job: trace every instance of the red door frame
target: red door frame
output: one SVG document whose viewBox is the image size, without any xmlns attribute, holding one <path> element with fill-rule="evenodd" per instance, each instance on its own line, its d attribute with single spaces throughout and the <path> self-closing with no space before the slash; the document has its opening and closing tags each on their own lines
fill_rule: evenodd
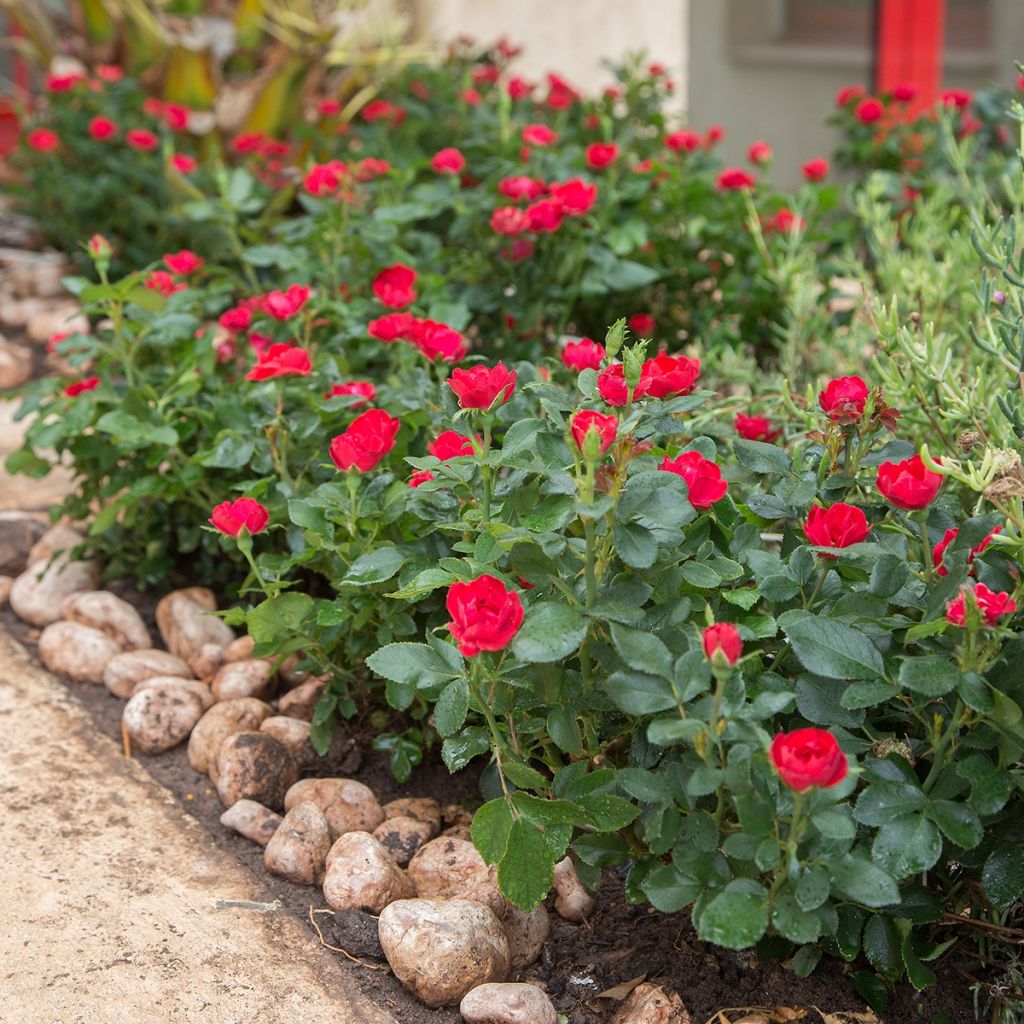
<svg viewBox="0 0 1024 1024">
<path fill-rule="evenodd" d="M 910 106 L 910 114 L 932 106 L 938 97 L 941 81 L 946 8 L 946 0 L 876 0 L 875 88 L 880 92 L 885 92 L 900 84 L 914 84 L 918 93 Z"/>
</svg>

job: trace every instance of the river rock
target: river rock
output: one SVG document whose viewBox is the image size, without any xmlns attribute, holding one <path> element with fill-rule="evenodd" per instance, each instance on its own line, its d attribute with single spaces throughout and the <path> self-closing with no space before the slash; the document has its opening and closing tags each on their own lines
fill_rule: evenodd
<svg viewBox="0 0 1024 1024">
<path fill-rule="evenodd" d="M 133 696 L 141 690 L 155 686 L 179 686 L 194 694 L 200 699 L 204 712 L 210 709 L 214 703 L 209 687 L 200 681 L 192 678 L 168 676 L 154 676 L 139 682 L 133 691 Z"/>
<path fill-rule="evenodd" d="M 71 550 L 84 543 L 85 537 L 83 533 L 64 519 L 47 529 L 31 548 L 25 563 L 31 565 L 36 562 L 47 560 L 58 554 L 70 554 Z"/>
<path fill-rule="evenodd" d="M 373 835 L 385 848 L 398 865 L 405 867 L 421 846 L 432 838 L 431 825 L 411 817 L 396 817 L 387 819 L 373 831 Z"/>
<path fill-rule="evenodd" d="M 485 983 L 474 988 L 465 995 L 460 1004 L 459 1011 L 466 1024 L 558 1024 L 558 1015 L 548 995 L 536 986 L 523 983 Z"/>
<path fill-rule="evenodd" d="M 249 697 L 260 699 L 267 699 L 273 694 L 273 677 L 270 664 L 264 660 L 251 659 L 226 663 L 216 673 L 211 684 L 211 689 L 217 701 Z"/>
<path fill-rule="evenodd" d="M 63 600 L 72 593 L 94 589 L 99 579 L 98 565 L 91 561 L 72 561 L 66 552 L 51 561 L 45 560 L 30 562 L 29 566 L 15 581 L 11 589 L 10 600 L 11 608 L 19 618 L 31 625 L 43 627 L 60 619 L 60 607 Z"/>
<path fill-rule="evenodd" d="M 7 604 L 14 581 L 13 577 L 5 575 L 0 575 L 0 608 Z"/>
<path fill-rule="evenodd" d="M 81 623 L 103 631 L 116 641 L 123 650 L 152 649 L 152 637 L 141 616 L 132 605 L 108 591 L 84 591 L 69 595 L 62 601 L 60 609 L 61 618 Z"/>
<path fill-rule="evenodd" d="M 251 659 L 254 646 L 254 641 L 252 637 L 248 635 L 244 635 L 233 640 L 224 650 L 224 662 L 231 662 Z"/>
<path fill-rule="evenodd" d="M 408 871 L 418 896 L 428 898 L 475 900 L 486 905 L 499 917 L 504 914 L 508 904 L 500 892 L 497 880 L 497 867 L 488 867 L 470 840 L 441 836 L 424 844 L 410 861 Z"/>
<path fill-rule="evenodd" d="M 265 847 L 269 842 L 282 821 L 282 817 L 254 800 L 243 799 L 230 806 L 220 817 L 220 824 Z"/>
<path fill-rule="evenodd" d="M 269 871 L 299 885 L 314 885 L 324 881 L 326 856 L 331 846 L 331 840 L 329 827 L 321 809 L 312 803 L 303 803 L 289 810 L 274 833 L 265 849 L 264 864 Z"/>
<path fill-rule="evenodd" d="M 661 987 L 645 981 L 637 986 L 622 1003 L 612 1019 L 612 1024 L 692 1024 L 690 1015 L 677 994 L 667 994 Z"/>
<path fill-rule="evenodd" d="M 519 970 L 533 964 L 540 955 L 551 931 L 551 922 L 550 915 L 545 906 L 540 903 L 529 915 L 510 902 L 501 921 L 509 942 L 512 969 Z"/>
<path fill-rule="evenodd" d="M 485 983 L 505 981 L 510 965 L 508 941 L 499 921 L 487 907 L 471 900 L 410 899 L 393 902 L 382 911 L 378 922 L 380 942 L 388 962 L 399 981 L 421 1001 L 431 1007 L 456 1004 L 472 989 Z"/>
<path fill-rule="evenodd" d="M 185 688 L 177 685 L 161 685 L 142 689 L 129 700 L 123 709 L 122 722 L 135 748 L 146 754 L 155 754 L 172 748 L 185 740 L 202 715 L 203 707 L 199 697 Z"/>
<path fill-rule="evenodd" d="M 10 342 L 0 335 L 0 392 L 20 387 L 30 379 L 32 374 L 32 356 L 30 350 Z"/>
<path fill-rule="evenodd" d="M 440 830 L 441 824 L 441 808 L 439 802 L 431 798 L 400 798 L 384 804 L 382 808 L 386 820 L 391 818 L 410 817 L 430 825 L 433 833 L 427 838 L 434 838 Z"/>
<path fill-rule="evenodd" d="M 125 651 L 112 657 L 103 670 L 103 683 L 112 694 L 123 699 L 130 697 L 139 683 L 154 676 L 168 676 L 182 678 L 189 676 L 189 669 L 185 662 L 165 651 L 153 648 Z"/>
<path fill-rule="evenodd" d="M 18 576 L 28 565 L 28 552 L 44 533 L 45 525 L 29 513 L 15 511 L 0 513 L 0 574 Z"/>
<path fill-rule="evenodd" d="M 315 678 L 302 684 L 282 695 L 278 702 L 278 706 L 280 714 L 311 721 L 318 701 L 326 686 L 326 680 Z"/>
<path fill-rule="evenodd" d="M 170 592 L 157 604 L 156 617 L 159 631 L 168 649 L 174 654 L 186 661 L 206 643 L 210 643 L 225 647 L 234 639 L 234 632 L 221 620 L 210 613 L 216 611 L 216 600 L 211 590 L 199 586 Z"/>
<path fill-rule="evenodd" d="M 225 662 L 225 648 L 216 644 L 208 643 L 201 646 L 188 660 L 188 665 L 191 673 L 199 679 L 207 679 L 215 675 Z"/>
<path fill-rule="evenodd" d="M 554 869 L 553 885 L 556 892 L 555 909 L 564 919 L 578 923 L 582 922 L 593 913 L 596 902 L 579 880 L 572 860 L 567 856 L 557 863 Z"/>
<path fill-rule="evenodd" d="M 270 716 L 261 723 L 260 731 L 268 733 L 276 738 L 291 750 L 294 755 L 301 761 L 301 757 L 304 747 L 308 745 L 311 731 L 311 724 L 305 720 L 281 716 Z"/>
<path fill-rule="evenodd" d="M 378 913 L 395 900 L 410 898 L 414 892 L 413 887 L 403 871 L 396 865 L 382 845 L 369 833 L 361 831 L 350 831 L 339 837 L 330 848 L 327 857 L 323 891 L 326 902 L 334 909 L 355 909 Z"/>
<path fill-rule="evenodd" d="M 255 731 L 233 733 L 223 740 L 218 751 L 216 761 L 216 788 L 222 803 L 227 807 L 242 799 L 252 799 L 273 809 L 282 807 L 285 794 L 297 779 L 297 767 L 294 757 L 286 747 L 270 735 Z"/>
<path fill-rule="evenodd" d="M 270 706 L 254 698 L 241 698 L 216 704 L 206 712 L 195 728 L 189 741 L 188 752 L 189 762 L 196 771 L 211 773 L 211 780 L 216 784 L 215 771 L 216 759 L 221 745 L 227 737 L 236 733 L 257 731 L 262 721 L 273 713 Z"/>
<path fill-rule="evenodd" d="M 59 621 L 46 626 L 39 638 L 39 654 L 45 666 L 52 671 L 81 683 L 102 683 L 104 670 L 112 658 L 121 652 L 121 647 L 106 634 L 97 629 L 74 622 Z"/>
<path fill-rule="evenodd" d="M 285 796 L 285 809 L 290 809 L 300 803 L 309 802 L 316 803 L 323 810 L 335 839 L 348 832 L 356 831 L 371 832 L 383 821 L 383 812 L 374 794 L 368 787 L 354 780 L 342 778 L 327 778 L 323 779 L 304 779 L 294 785 Z"/>
</svg>

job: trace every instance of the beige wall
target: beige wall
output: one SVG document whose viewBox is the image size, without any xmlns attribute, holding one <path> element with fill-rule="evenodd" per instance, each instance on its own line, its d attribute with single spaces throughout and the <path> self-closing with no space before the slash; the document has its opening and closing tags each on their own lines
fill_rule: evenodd
<svg viewBox="0 0 1024 1024">
<path fill-rule="evenodd" d="M 646 50 L 652 59 L 664 64 L 677 83 L 679 104 L 684 107 L 688 49 L 686 42 L 689 0 L 415 0 L 416 34 L 444 42 L 464 33 L 486 43 L 503 35 L 526 48 L 516 64 L 527 78 L 540 78 L 546 71 L 557 71 L 586 91 L 596 91 L 611 81 L 609 73 L 600 66 L 603 58 L 617 58 L 629 51 Z"/>
</svg>

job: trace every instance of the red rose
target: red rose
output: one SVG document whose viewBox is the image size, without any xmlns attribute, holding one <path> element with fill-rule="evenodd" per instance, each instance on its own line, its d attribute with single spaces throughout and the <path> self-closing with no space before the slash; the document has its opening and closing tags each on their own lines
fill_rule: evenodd
<svg viewBox="0 0 1024 1024">
<path fill-rule="evenodd" d="M 953 89 L 955 90 L 948 90 L 940 94 L 940 100 L 943 106 L 953 106 L 959 109 L 963 109 L 971 103 L 972 99 L 972 93 L 968 90 Z"/>
<path fill-rule="evenodd" d="M 101 64 L 96 67 L 95 72 L 98 78 L 109 83 L 114 83 L 122 80 L 124 76 L 124 70 L 119 65 L 111 64 Z"/>
<path fill-rule="evenodd" d="M 861 97 L 865 94 L 865 88 L 860 85 L 847 86 L 842 87 L 837 91 L 835 99 L 835 105 L 840 108 L 848 106 L 852 101 Z"/>
<path fill-rule="evenodd" d="M 384 99 L 375 99 L 366 104 L 361 111 L 362 118 L 369 123 L 387 119 L 394 124 L 400 124 L 405 118 L 405 109 L 395 105 Z"/>
<path fill-rule="evenodd" d="M 497 651 L 507 646 L 522 624 L 524 612 L 521 600 L 517 592 L 508 590 L 502 582 L 493 576 L 485 574 L 470 582 L 459 582 L 451 585 L 446 600 L 446 607 L 452 619 L 447 626 L 461 653 L 467 657 L 474 657 L 482 651 Z"/>
<path fill-rule="evenodd" d="M 806 225 L 804 220 L 788 208 L 783 207 L 765 222 L 763 228 L 766 234 L 776 232 L 787 234 L 795 227 L 799 230 L 803 230 Z"/>
<path fill-rule="evenodd" d="M 411 336 L 416 323 L 416 318 L 408 312 L 386 314 L 373 320 L 368 324 L 367 331 L 370 336 L 382 341 L 391 342 L 398 340 L 408 340 Z"/>
<path fill-rule="evenodd" d="M 714 124 L 709 126 L 705 134 L 704 141 L 705 146 L 709 148 L 720 142 L 724 137 L 725 133 L 724 128 L 720 125 Z"/>
<path fill-rule="evenodd" d="M 65 387 L 65 395 L 69 397 L 75 397 L 83 393 L 91 391 L 97 388 L 100 383 L 100 378 L 96 375 L 73 382 Z"/>
<path fill-rule="evenodd" d="M 456 362 L 462 359 L 468 350 L 468 345 L 463 335 L 446 324 L 427 319 L 414 321 L 406 338 L 430 361 L 442 360 L 448 362 Z"/>
<path fill-rule="evenodd" d="M 395 439 L 401 422 L 381 409 L 370 409 L 357 416 L 342 434 L 333 438 L 329 448 L 331 459 L 339 470 L 344 471 L 354 468 L 361 472 L 367 472 L 375 468 L 383 458 L 394 447 Z"/>
<path fill-rule="evenodd" d="M 1017 611 L 1017 605 L 1007 592 L 994 592 L 982 583 L 975 583 L 972 592 L 974 602 L 982 616 L 983 625 L 994 628 L 999 618 Z M 966 590 L 961 590 L 957 597 L 947 604 L 946 618 L 951 624 L 963 627 L 966 626 L 967 609 L 966 604 Z"/>
<path fill-rule="evenodd" d="M 341 396 L 354 396 L 358 399 L 350 404 L 352 408 L 371 403 L 376 398 L 376 387 L 371 381 L 351 381 L 335 385 L 325 394 L 325 399 Z"/>
<path fill-rule="evenodd" d="M 196 170 L 198 165 L 196 160 L 191 156 L 184 154 L 172 154 L 170 158 L 171 165 L 181 174 L 191 174 Z"/>
<path fill-rule="evenodd" d="M 150 131 L 143 129 L 129 129 L 125 135 L 125 140 L 130 147 L 143 151 L 150 151 L 154 149 L 158 146 L 159 142 L 157 135 Z"/>
<path fill-rule="evenodd" d="M 453 430 L 445 430 L 437 438 L 428 444 L 428 453 L 442 461 L 464 456 L 470 456 L 475 454 L 473 441 Z"/>
<path fill-rule="evenodd" d="M 924 464 L 919 455 L 915 455 L 898 463 L 888 462 L 880 464 L 877 473 L 877 486 L 879 491 L 890 503 L 907 510 L 922 509 L 931 503 L 941 487 L 943 479 L 941 475 L 928 469 Z"/>
<path fill-rule="evenodd" d="M 884 106 L 877 98 L 870 97 L 862 100 L 858 103 L 855 109 L 855 116 L 860 123 L 869 124 L 877 121 L 883 116 L 884 110 Z"/>
<path fill-rule="evenodd" d="M 460 100 L 470 106 L 478 106 L 482 100 L 482 97 L 479 91 L 473 88 L 466 88 L 460 92 L 459 96 Z"/>
<path fill-rule="evenodd" d="M 73 72 L 63 75 L 51 75 L 47 76 L 45 84 L 48 91 L 56 93 L 65 92 L 70 90 L 76 85 L 84 80 L 84 75 L 79 72 Z"/>
<path fill-rule="evenodd" d="M 214 508 L 208 521 L 219 531 L 235 538 L 244 530 L 250 535 L 258 533 L 265 529 L 269 522 L 269 513 L 266 507 L 254 499 L 246 497 L 241 497 L 232 501 L 225 501 Z"/>
<path fill-rule="evenodd" d="M 788 733 L 778 733 L 773 740 L 770 753 L 771 759 L 782 781 L 796 792 L 801 793 L 813 787 L 827 788 L 837 784 L 846 777 L 849 763 L 834 736 L 827 731 L 816 728 L 804 728 Z"/>
<path fill-rule="evenodd" d="M 187 275 L 204 266 L 205 260 L 190 250 L 183 249 L 176 253 L 164 255 L 163 261 L 168 270 L 178 275 Z"/>
<path fill-rule="evenodd" d="M 597 386 L 600 396 L 611 406 L 618 407 L 626 404 L 628 397 L 628 389 L 625 382 L 623 365 L 619 363 L 613 363 L 604 368 L 598 375 Z"/>
<path fill-rule="evenodd" d="M 531 228 L 531 220 L 528 212 L 513 206 L 503 206 L 495 209 L 491 214 L 490 223 L 491 228 L 495 233 L 508 236 L 515 236 L 523 233 Z M 558 222 L 560 225 L 561 217 L 559 210 Z"/>
<path fill-rule="evenodd" d="M 457 398 L 461 408 L 486 410 L 496 403 L 503 405 L 508 402 L 515 388 L 517 379 L 516 371 L 509 369 L 500 361 L 493 368 L 479 365 L 466 369 L 455 369 L 447 383 Z"/>
<path fill-rule="evenodd" d="M 775 428 L 769 418 L 757 415 L 749 416 L 738 412 L 734 420 L 734 428 L 739 436 L 744 439 L 761 441 L 770 443 L 780 436 L 782 429 Z"/>
<path fill-rule="evenodd" d="M 532 200 L 538 198 L 548 190 L 544 182 L 525 175 L 519 175 L 505 178 L 499 182 L 498 189 L 502 195 L 514 201 L 523 200 Z"/>
<path fill-rule="evenodd" d="M 367 157 L 358 162 L 354 167 L 353 174 L 356 180 L 360 182 L 367 182 L 387 174 L 390 170 L 391 164 L 387 161 L 371 157 Z"/>
<path fill-rule="evenodd" d="M 412 489 L 416 489 L 426 482 L 436 479 L 434 474 L 428 470 L 421 470 L 413 473 L 408 479 L 407 482 L 408 487 Z"/>
<path fill-rule="evenodd" d="M 802 172 L 805 179 L 810 182 L 817 182 L 822 180 L 828 175 L 830 168 L 828 160 L 822 157 L 818 157 L 810 160 L 802 165 Z"/>
<path fill-rule="evenodd" d="M 858 376 L 848 376 L 831 380 L 819 395 L 819 405 L 829 418 L 836 422 L 847 423 L 857 419 L 863 414 L 869 391 L 866 382 Z"/>
<path fill-rule="evenodd" d="M 821 547 L 842 548 L 864 541 L 870 533 L 871 529 L 864 512 L 858 507 L 841 502 L 834 504 L 827 508 L 817 505 L 812 506 L 804 526 L 804 532 L 810 544 Z M 825 552 L 824 557 L 838 557 Z"/>
<path fill-rule="evenodd" d="M 158 292 L 163 296 L 168 297 L 176 292 L 183 290 L 187 287 L 184 283 L 176 282 L 170 274 L 165 271 L 159 270 L 151 272 L 145 280 L 145 287 Z"/>
<path fill-rule="evenodd" d="M 915 99 L 918 93 L 918 87 L 910 83 L 902 83 L 895 85 L 892 91 L 893 99 L 899 102 L 910 102 Z"/>
<path fill-rule="evenodd" d="M 617 159 L 619 152 L 618 146 L 614 143 L 593 143 L 587 147 L 585 153 L 587 165 L 592 169 L 599 170 L 608 166 Z"/>
<path fill-rule="evenodd" d="M 540 200 L 528 206 L 525 211 L 529 230 L 540 233 L 553 233 L 561 226 L 564 216 L 564 210 L 560 202 L 553 198 Z"/>
<path fill-rule="evenodd" d="M 331 98 L 326 98 L 318 102 L 317 106 L 317 110 L 320 115 L 326 117 L 333 117 L 341 113 L 342 105 L 339 100 Z"/>
<path fill-rule="evenodd" d="M 347 170 L 346 165 L 339 161 L 331 161 L 324 164 L 314 164 L 306 174 L 303 180 L 303 186 L 308 193 L 316 197 L 324 197 L 337 192 L 341 185 Z"/>
<path fill-rule="evenodd" d="M 672 472 L 679 476 L 687 483 L 689 500 L 694 509 L 705 510 L 724 497 L 728 489 L 728 483 L 722 478 L 720 467 L 715 463 L 705 458 L 697 451 L 686 451 L 671 459 L 666 454 L 659 468 L 664 471 Z"/>
<path fill-rule="evenodd" d="M 230 331 L 237 333 L 248 329 L 252 322 L 252 310 L 260 302 L 255 297 L 241 301 L 237 306 L 227 310 L 219 317 L 218 321 L 221 326 Z"/>
<path fill-rule="evenodd" d="M 521 133 L 521 139 L 524 144 L 542 147 L 550 146 L 558 140 L 558 135 L 552 129 L 545 125 L 536 123 L 524 126 Z"/>
<path fill-rule="evenodd" d="M 43 128 L 37 128 L 27 133 L 25 139 L 26 143 L 30 148 L 39 152 L 47 152 L 56 149 L 59 144 L 59 137 L 54 131 Z"/>
<path fill-rule="evenodd" d="M 681 130 L 666 136 L 665 141 L 666 147 L 672 150 L 677 151 L 685 150 L 687 152 L 691 152 L 699 148 L 701 144 L 701 139 L 699 134 L 691 131 Z"/>
<path fill-rule="evenodd" d="M 506 92 L 513 101 L 523 99 L 529 96 L 535 86 L 519 76 L 514 76 L 506 83 Z"/>
<path fill-rule="evenodd" d="M 716 179 L 716 186 L 721 191 L 732 191 L 755 187 L 757 179 L 754 175 L 742 168 L 726 168 L 719 173 Z"/>
<path fill-rule="evenodd" d="M 413 268 L 400 263 L 384 269 L 377 274 L 372 283 L 373 292 L 381 303 L 390 308 L 401 309 L 412 303 L 417 296 L 414 286 L 418 275 Z"/>
<path fill-rule="evenodd" d="M 715 623 L 703 629 L 702 638 L 703 650 L 709 661 L 714 661 L 717 653 L 721 651 L 721 656 L 730 666 L 736 664 L 742 653 L 742 640 L 736 627 L 730 623 Z"/>
<path fill-rule="evenodd" d="M 693 390 L 700 372 L 700 360 L 683 356 L 675 357 L 660 353 L 657 357 L 644 361 L 636 394 L 658 398 L 666 398 L 689 394 Z"/>
<path fill-rule="evenodd" d="M 935 545 L 932 552 L 933 564 L 939 576 L 947 576 L 948 572 L 943 563 L 946 550 L 955 539 L 959 532 L 958 528 L 949 528 L 945 533 L 941 541 Z M 1001 532 L 1002 526 L 996 526 L 979 544 L 971 548 L 968 557 L 968 567 L 972 564 L 975 557 L 986 549 L 996 535 Z"/>
<path fill-rule="evenodd" d="M 596 202 L 598 190 L 596 184 L 589 184 L 577 177 L 564 183 L 552 185 L 549 190 L 553 200 L 559 204 L 563 212 L 570 216 L 581 216 L 588 212 Z"/>
<path fill-rule="evenodd" d="M 619 420 L 614 416 L 587 409 L 575 413 L 570 424 L 571 436 L 582 453 L 588 432 L 594 431 L 598 436 L 600 443 L 600 453 L 604 454 L 615 440 Z"/>
<path fill-rule="evenodd" d="M 300 347 L 282 343 L 278 343 L 259 353 L 257 362 L 246 376 L 247 380 L 260 381 L 272 378 L 295 375 L 299 376 L 308 375 L 313 371 L 308 351 Z"/>
<path fill-rule="evenodd" d="M 110 119 L 102 116 L 96 116 L 89 121 L 88 128 L 88 133 L 93 139 L 101 141 L 106 140 L 114 136 L 118 132 L 118 127 L 116 123 Z"/>
<path fill-rule="evenodd" d="M 637 313 L 629 317 L 628 324 L 629 329 L 636 335 L 641 338 L 649 338 L 653 337 L 656 327 L 656 321 L 654 317 L 647 313 Z"/>
<path fill-rule="evenodd" d="M 750 145 L 747 151 L 747 158 L 750 163 L 760 166 L 770 163 L 773 158 L 773 154 L 772 147 L 765 141 L 761 140 L 757 140 Z"/>
<path fill-rule="evenodd" d="M 454 147 L 446 147 L 438 151 L 431 160 L 431 166 L 436 173 L 456 175 L 460 173 L 466 166 L 466 161 L 460 150 Z"/>
<path fill-rule="evenodd" d="M 578 372 L 587 369 L 599 370 L 606 353 L 604 347 L 590 338 L 582 338 L 577 341 L 568 341 L 562 349 L 560 355 L 563 365 Z"/>
<path fill-rule="evenodd" d="M 311 291 L 308 285 L 291 284 L 286 291 L 272 291 L 260 297 L 259 303 L 264 312 L 273 318 L 279 320 L 285 320 L 297 314 L 309 299 Z"/>
</svg>

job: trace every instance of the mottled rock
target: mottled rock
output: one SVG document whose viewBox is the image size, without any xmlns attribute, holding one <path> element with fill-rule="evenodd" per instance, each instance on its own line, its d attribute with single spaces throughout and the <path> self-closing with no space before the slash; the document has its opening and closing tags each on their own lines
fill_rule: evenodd
<svg viewBox="0 0 1024 1024">
<path fill-rule="evenodd" d="M 262 721 L 273 713 L 269 705 L 253 698 L 241 698 L 216 704 L 206 712 L 195 728 L 189 741 L 188 752 L 189 762 L 197 772 L 211 772 L 211 780 L 216 784 L 215 771 L 216 759 L 221 745 L 227 737 L 236 733 L 257 731 Z"/>
<path fill-rule="evenodd" d="M 191 673 L 199 679 L 207 679 L 217 673 L 225 661 L 225 648 L 216 644 L 208 643 L 201 646 L 188 660 L 188 665 Z"/>
<path fill-rule="evenodd" d="M 132 605 L 108 591 L 83 591 L 69 595 L 62 601 L 60 609 L 61 618 L 77 622 L 100 630 L 116 641 L 123 650 L 152 649 L 152 637 L 141 616 Z"/>
<path fill-rule="evenodd" d="M 216 673 L 211 684 L 211 689 L 217 701 L 249 697 L 260 699 L 267 699 L 273 694 L 274 682 L 270 664 L 262 658 L 225 663 Z"/>
<path fill-rule="evenodd" d="M 288 811 L 266 847 L 264 857 L 265 866 L 272 873 L 283 877 L 296 884 L 305 885 L 319 884 L 324 879 L 326 858 L 331 845 L 330 831 L 324 814 L 315 804 L 302 803 Z"/>
<path fill-rule="evenodd" d="M 469 826 L 472 821 L 472 814 L 460 805 L 452 803 L 445 805 L 442 809 L 442 821 L 444 825 L 451 827 L 462 825 Z"/>
<path fill-rule="evenodd" d="M 265 847 L 269 842 L 282 821 L 282 817 L 254 800 L 243 799 L 230 806 L 220 817 L 220 824 Z"/>
<path fill-rule="evenodd" d="M 28 568 L 14 581 L 9 599 L 12 610 L 24 621 L 35 626 L 45 626 L 59 620 L 61 601 L 74 592 L 94 589 L 99 577 L 98 565 L 90 561 L 72 561 L 65 552 L 51 561 L 43 560 L 30 563 Z"/>
<path fill-rule="evenodd" d="M 0 391 L 9 390 L 22 386 L 32 377 L 32 357 L 29 349 L 13 344 L 0 335 Z"/>
<path fill-rule="evenodd" d="M 325 813 L 334 839 L 350 831 L 372 832 L 383 820 L 383 810 L 370 788 L 354 780 L 341 778 L 305 779 L 298 782 L 289 790 L 285 798 L 286 810 L 303 802 L 316 803 Z"/>
<path fill-rule="evenodd" d="M 46 626 L 39 638 L 39 655 L 45 666 L 52 671 L 82 683 L 102 683 L 104 670 L 109 661 L 121 651 L 121 647 L 106 634 L 96 629 L 73 622 L 59 621 Z"/>
<path fill-rule="evenodd" d="M 486 905 L 499 917 L 505 913 L 507 904 L 498 887 L 496 866 L 488 867 L 472 843 L 464 839 L 442 836 L 423 845 L 409 863 L 408 871 L 419 897 L 431 898 L 475 900 Z"/>
<path fill-rule="evenodd" d="M 260 731 L 268 733 L 276 738 L 291 750 L 301 762 L 301 755 L 304 748 L 309 742 L 311 727 L 310 723 L 304 720 L 281 716 L 270 716 L 260 724 Z"/>
<path fill-rule="evenodd" d="M 512 969 L 519 970 L 535 962 L 540 955 L 551 931 L 551 918 L 546 908 L 542 903 L 529 914 L 510 903 L 502 919 L 502 924 L 509 942 Z"/>
<path fill-rule="evenodd" d="M 612 1019 L 612 1024 L 691 1024 L 691 1017 L 677 994 L 668 995 L 661 987 L 646 981 L 637 986 L 622 1003 Z"/>
<path fill-rule="evenodd" d="M 210 709 L 214 703 L 209 687 L 200 681 L 191 678 L 168 676 L 154 676 L 141 681 L 136 686 L 132 693 L 132 696 L 144 689 L 156 686 L 176 686 L 181 687 L 196 695 L 200 700 L 204 712 Z"/>
<path fill-rule="evenodd" d="M 391 818 L 406 817 L 414 818 L 431 826 L 432 834 L 427 838 L 432 838 L 439 833 L 441 825 L 441 810 L 439 802 L 431 798 L 400 798 L 383 805 L 382 809 L 386 820 Z"/>
<path fill-rule="evenodd" d="M 456 838 L 468 841 L 471 841 L 471 829 L 469 825 L 462 824 L 458 824 L 445 829 L 440 833 L 441 837 L 448 838 Z"/>
<path fill-rule="evenodd" d="M 326 680 L 315 678 L 304 683 L 282 695 L 278 702 L 278 706 L 280 714 L 311 721 L 317 703 L 326 686 Z"/>
<path fill-rule="evenodd" d="M 254 646 L 254 641 L 252 637 L 248 635 L 244 635 L 233 640 L 224 650 L 224 662 L 231 662 L 251 659 Z"/>
<path fill-rule="evenodd" d="M 155 754 L 172 748 L 185 740 L 203 713 L 202 702 L 198 696 L 181 686 L 163 685 L 143 689 L 129 700 L 123 711 L 122 722 L 135 749 L 148 754 Z"/>
<path fill-rule="evenodd" d="M 28 554 L 25 564 L 30 565 L 42 561 L 47 561 L 57 554 L 70 554 L 72 550 L 85 541 L 85 535 L 69 523 L 62 520 L 46 530 L 42 535 L 33 545 Z"/>
<path fill-rule="evenodd" d="M 553 885 L 556 892 L 555 909 L 564 919 L 579 923 L 585 920 L 594 911 L 595 901 L 579 880 L 572 860 L 567 856 L 555 865 L 554 872 Z"/>
<path fill-rule="evenodd" d="M 212 591 L 201 587 L 193 587 L 171 592 L 161 599 L 156 608 L 156 618 L 160 633 L 169 651 L 186 661 L 205 644 L 210 643 L 225 647 L 234 639 L 234 632 L 221 620 L 210 613 L 216 611 L 216 601 Z"/>
<path fill-rule="evenodd" d="M 548 995 L 536 986 L 522 983 L 486 983 L 476 987 L 466 994 L 460 1004 L 459 1011 L 466 1024 L 558 1024 L 558 1015 Z"/>
<path fill-rule="evenodd" d="M 352 956 L 362 959 L 383 960 L 384 956 L 379 939 L 377 917 L 359 910 L 349 909 L 336 910 L 330 924 L 331 944 L 340 947 Z"/>
<path fill-rule="evenodd" d="M 272 736 L 255 731 L 233 733 L 224 739 L 219 748 L 216 760 L 216 788 L 222 803 L 227 807 L 242 799 L 252 799 L 273 809 L 282 807 L 285 793 L 297 780 L 297 768 L 294 757 L 288 749 Z"/>
<path fill-rule="evenodd" d="M 130 697 L 139 683 L 154 676 L 170 676 L 185 679 L 189 674 L 188 667 L 184 661 L 165 651 L 157 649 L 129 650 L 118 654 L 109 660 L 103 672 L 103 683 L 112 694 L 123 699 Z"/>
<path fill-rule="evenodd" d="M 403 871 L 397 866 L 380 843 L 369 833 L 361 831 L 350 831 L 339 837 L 329 850 L 326 861 L 326 874 L 323 884 L 324 898 L 333 909 L 355 909 L 378 913 L 395 900 L 413 896 L 413 887 Z"/>
<path fill-rule="evenodd" d="M 7 604 L 14 581 L 13 577 L 5 575 L 0 575 L 0 607 Z"/>
<path fill-rule="evenodd" d="M 499 921 L 487 907 L 470 900 L 410 899 L 393 902 L 381 912 L 378 925 L 380 942 L 388 962 L 399 981 L 421 1001 L 431 1007 L 456 1004 L 472 989 L 485 983 L 505 981 L 510 967 L 508 941 Z"/>
<path fill-rule="evenodd" d="M 28 564 L 28 552 L 44 533 L 45 525 L 31 514 L 20 512 L 0 513 L 0 574 L 16 576 L 22 572 Z"/>
<path fill-rule="evenodd" d="M 373 831 L 373 835 L 384 847 L 396 863 L 403 867 L 407 865 L 420 847 L 432 837 L 431 825 L 411 817 L 396 817 L 387 819 Z"/>
</svg>

